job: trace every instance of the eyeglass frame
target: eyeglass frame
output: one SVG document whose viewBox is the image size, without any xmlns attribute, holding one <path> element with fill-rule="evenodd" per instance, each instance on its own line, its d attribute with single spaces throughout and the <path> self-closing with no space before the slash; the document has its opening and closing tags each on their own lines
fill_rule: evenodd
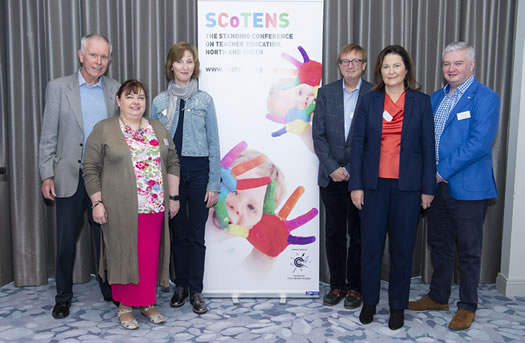
<svg viewBox="0 0 525 343">
<path fill-rule="evenodd" d="M 362 59 L 358 59 L 357 58 L 350 60 L 346 59 L 340 60 L 339 63 L 341 65 L 344 67 L 347 67 L 351 62 L 352 66 L 356 67 L 360 65 L 361 65 L 364 60 Z"/>
</svg>

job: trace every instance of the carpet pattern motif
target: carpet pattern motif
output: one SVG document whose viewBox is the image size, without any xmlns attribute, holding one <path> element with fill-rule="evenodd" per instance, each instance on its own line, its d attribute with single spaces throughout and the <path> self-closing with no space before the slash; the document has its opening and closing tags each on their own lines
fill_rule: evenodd
<svg viewBox="0 0 525 343">
<path fill-rule="evenodd" d="M 234 305 L 230 299 L 207 299 L 210 309 L 208 313 L 200 316 L 193 313 L 189 301 L 182 308 L 174 309 L 169 306 L 171 292 L 158 290 L 158 310 L 167 317 L 165 325 L 153 325 L 135 309 L 134 314 L 140 325 L 139 330 L 129 331 L 120 328 L 114 304 L 103 301 L 93 277 L 88 283 L 74 285 L 74 295 L 70 316 L 64 319 L 56 320 L 51 317 L 51 310 L 54 304 L 55 288 L 54 280 L 50 279 L 48 285 L 16 288 L 11 283 L 0 288 L 0 342 L 202 342 L 416 342 L 420 343 L 433 342 L 525 342 L 525 297 L 505 297 L 496 291 L 494 284 L 479 286 L 479 306 L 473 326 L 469 330 L 458 332 L 449 330 L 447 325 L 457 309 L 458 286 L 454 286 L 449 311 L 412 312 L 405 310 L 405 327 L 391 332 L 387 325 L 388 319 L 387 282 L 382 282 L 381 299 L 373 322 L 365 326 L 358 321 L 359 310 L 345 310 L 342 303 L 332 307 L 322 306 L 322 299 L 289 299 L 283 306 L 278 299 L 240 299 L 240 305 Z M 428 285 L 422 284 L 420 278 L 413 278 L 410 297 L 412 301 L 427 293 Z M 321 294 L 325 295 L 329 286 L 321 283 Z"/>
</svg>

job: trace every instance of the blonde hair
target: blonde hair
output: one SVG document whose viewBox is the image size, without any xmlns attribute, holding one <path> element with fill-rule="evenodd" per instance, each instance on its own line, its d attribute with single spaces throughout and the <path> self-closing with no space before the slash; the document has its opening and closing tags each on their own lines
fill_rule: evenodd
<svg viewBox="0 0 525 343">
<path fill-rule="evenodd" d="M 283 174 L 281 169 L 274 164 L 266 155 L 256 150 L 248 149 L 239 154 L 239 155 L 235 161 L 233 162 L 232 167 L 242 162 L 252 159 L 261 155 L 265 157 L 265 161 L 260 165 L 254 169 L 258 175 L 262 177 L 266 176 L 270 177 L 275 184 L 274 197 L 274 206 L 277 207 L 282 201 L 286 191 L 284 174 Z"/>
</svg>

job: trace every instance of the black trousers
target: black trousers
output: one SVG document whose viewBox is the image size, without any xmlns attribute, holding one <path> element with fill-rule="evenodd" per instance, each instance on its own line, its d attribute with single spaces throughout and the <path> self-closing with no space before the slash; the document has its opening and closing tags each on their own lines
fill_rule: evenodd
<svg viewBox="0 0 525 343">
<path fill-rule="evenodd" d="M 55 300 L 57 302 L 66 302 L 71 303 L 73 294 L 72 290 L 73 280 L 73 270 L 76 247 L 76 243 L 83 226 L 84 211 L 87 209 L 88 213 L 88 217 L 96 247 L 97 269 L 98 270 L 100 251 L 100 226 L 93 222 L 91 206 L 91 202 L 85 189 L 83 178 L 80 171 L 79 178 L 79 182 L 76 193 L 69 197 L 56 199 L 56 284 L 57 294 Z M 97 277 L 103 297 L 107 298 L 112 296 L 110 285 Z"/>
<path fill-rule="evenodd" d="M 205 257 L 205 248 L 204 231 L 209 211 L 204 201 L 209 175 L 208 169 L 200 171 L 181 172 L 179 189 L 180 207 L 178 214 L 170 221 L 170 229 L 172 234 L 171 251 L 174 259 L 175 269 L 175 283 L 177 287 L 189 287 L 191 294 L 202 292 Z"/>
<path fill-rule="evenodd" d="M 320 194 L 325 207 L 326 218 L 325 231 L 327 259 L 330 273 L 330 282 L 331 288 L 340 289 L 344 290 L 349 289 L 361 292 L 361 248 L 360 217 L 357 209 L 351 202 L 348 189 L 348 182 L 334 182 L 331 180 L 327 187 L 320 187 Z M 348 245 L 347 235 L 351 239 Z"/>
<path fill-rule="evenodd" d="M 438 303 L 447 304 L 450 296 L 453 272 L 457 250 L 459 254 L 459 272 L 460 280 L 458 308 L 476 311 L 478 299 L 477 289 L 479 284 L 482 244 L 483 224 L 488 204 L 488 200 L 457 200 L 451 197 L 446 183 L 440 183 L 434 200 L 428 214 L 428 242 L 431 248 L 431 259 L 434 269 L 430 286 L 429 297 Z"/>
</svg>

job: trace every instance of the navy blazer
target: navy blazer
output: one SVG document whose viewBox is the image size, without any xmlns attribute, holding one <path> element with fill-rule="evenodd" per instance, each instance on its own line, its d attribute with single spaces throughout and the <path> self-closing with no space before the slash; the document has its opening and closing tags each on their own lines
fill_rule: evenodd
<svg viewBox="0 0 525 343">
<path fill-rule="evenodd" d="M 499 118 L 500 98 L 498 94 L 480 83 L 475 79 L 462 96 L 450 113 L 440 140 L 439 153 L 439 162 L 437 169 L 441 177 L 448 181 L 449 194 L 455 199 L 460 200 L 479 200 L 493 198 L 497 196 L 496 186 L 493 174 L 492 157 L 492 146 L 497 134 Z M 435 91 L 430 98 L 435 113 L 445 95 L 446 88 Z"/>
<path fill-rule="evenodd" d="M 331 174 L 340 167 L 345 167 L 348 172 L 350 172 L 350 166 L 351 136 L 353 131 L 355 116 L 353 118 L 348 140 L 345 136 L 344 123 L 344 105 L 343 78 L 324 86 L 319 89 L 317 97 L 315 111 L 312 123 L 312 134 L 315 152 L 319 160 L 318 185 L 322 187 L 327 187 L 329 183 Z M 363 95 L 371 90 L 373 85 L 363 79 L 362 81 L 356 106 L 356 111 Z"/>
<path fill-rule="evenodd" d="M 405 104 L 401 138 L 399 177 L 399 190 L 404 191 L 418 191 L 424 194 L 435 194 L 435 147 L 433 115 L 429 96 L 418 91 L 406 90 Z M 350 169 L 350 190 L 376 189 L 378 180 L 385 93 L 375 90 L 364 95 L 356 112 L 352 140 L 352 147 Z"/>
</svg>

